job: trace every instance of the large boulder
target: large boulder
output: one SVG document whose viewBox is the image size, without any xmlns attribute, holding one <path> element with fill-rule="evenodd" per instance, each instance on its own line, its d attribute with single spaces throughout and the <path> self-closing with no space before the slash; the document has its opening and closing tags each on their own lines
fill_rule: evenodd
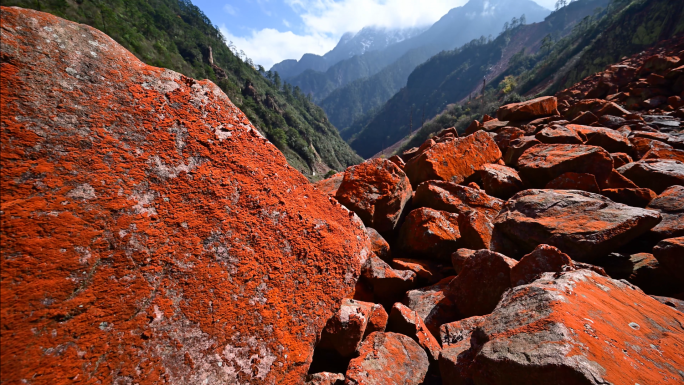
<svg viewBox="0 0 684 385">
<path fill-rule="evenodd" d="M 422 257 L 428 259 L 446 259 L 454 251 L 458 249 L 459 241 L 461 237 L 458 224 L 459 214 L 450 213 L 445 211 L 441 211 L 428 208 L 420 208 L 413 211 L 408 215 L 401 228 L 399 235 L 399 241 L 403 249 L 407 254 Z"/>
<path fill-rule="evenodd" d="M 586 269 L 563 273 L 547 273 L 531 284 L 517 287 L 506 293 L 497 307 L 470 340 L 473 348 L 461 355 L 466 362 L 461 362 L 461 374 L 477 385 L 557 384 L 570 385 L 579 384 L 681 384 L 684 377 L 680 369 L 684 366 L 684 314 L 655 300 L 632 285 L 601 276 Z"/>
<path fill-rule="evenodd" d="M 346 375 L 346 385 L 390 385 L 394 384 L 411 385 L 421 384 L 427 373 L 429 361 L 426 353 L 420 345 L 409 337 L 401 334 L 387 332 L 387 333 L 376 332 L 369 335 L 360 346 L 358 350 L 359 356 L 350 361 Z"/>
<path fill-rule="evenodd" d="M 440 210 L 458 214 L 462 214 L 472 210 L 476 210 L 482 213 L 489 218 L 493 218 L 497 215 L 503 204 L 502 200 L 488 195 L 483 191 L 478 189 L 442 181 L 429 181 L 421 184 L 417 187 L 413 201 L 415 207 L 428 207 L 436 210 Z"/>
<path fill-rule="evenodd" d="M 456 304 L 458 311 L 462 317 L 479 316 L 489 314 L 496 306 L 504 292 L 511 287 L 511 270 L 518 262 L 501 254 L 488 250 L 479 250 L 474 255 L 467 259 L 459 274 L 449 284 L 445 291 L 447 296 Z"/>
<path fill-rule="evenodd" d="M 571 129 L 587 138 L 586 145 L 598 146 L 603 148 L 610 153 L 630 153 L 632 150 L 632 146 L 628 138 L 617 131 L 608 128 L 576 125 L 570 124 L 566 128 Z"/>
<path fill-rule="evenodd" d="M 575 260 L 588 263 L 594 258 L 606 255 L 656 226 L 662 219 L 657 211 L 636 208 L 613 202 L 609 199 L 600 195 L 576 190 L 527 190 L 517 194 L 507 202 L 494 222 L 495 232 L 501 231 L 528 253 L 542 243 L 555 246 Z"/>
<path fill-rule="evenodd" d="M 94 29 L 40 12 L 2 7 L 2 118 L 2 172 L 0 178 L 2 194 L 2 382 L 62 383 L 76 381 L 104 383 L 206 383 L 303 384 L 318 335 L 343 298 L 351 294 L 361 266 L 371 251 L 362 225 L 347 210 L 332 203 L 286 162 L 279 150 L 262 137 L 222 91 L 210 81 L 196 81 L 169 70 L 147 66 L 106 35 Z"/>
<path fill-rule="evenodd" d="M 404 170 L 414 187 L 425 181 L 432 180 L 438 180 L 461 183 L 478 172 L 484 164 L 495 163 L 502 157 L 500 149 L 488 133 L 481 130 L 471 135 L 465 137 L 436 144 L 421 154 L 408 161 Z"/>
<path fill-rule="evenodd" d="M 671 238 L 684 236 L 684 186 L 672 186 L 651 201 L 647 207 L 649 209 L 659 211 L 662 217 L 662 221 L 650 231 L 659 239 Z"/>
<path fill-rule="evenodd" d="M 343 357 L 349 357 L 354 354 L 358 346 L 366 335 L 376 331 L 384 331 L 388 317 L 386 312 L 381 305 L 349 299 L 344 299 L 338 311 L 327 321 L 326 325 L 321 334 L 321 338 L 317 348 L 335 350 Z"/>
<path fill-rule="evenodd" d="M 637 162 L 630 163 L 620 167 L 617 171 L 635 183 L 640 187 L 650 189 L 659 194 L 668 188 L 675 185 L 684 186 L 684 163 L 674 160 L 647 159 Z"/>
<path fill-rule="evenodd" d="M 613 162 L 610 154 L 601 147 L 581 145 L 559 144 L 541 144 L 529 148 L 518 160 L 519 174 L 528 187 L 543 188 L 550 181 L 567 172 L 594 174 L 598 183 L 608 178 L 613 168 Z"/>
<path fill-rule="evenodd" d="M 409 180 L 401 169 L 391 162 L 385 159 L 373 159 L 349 168 L 345 172 L 343 180 L 336 194 L 337 200 L 360 217 L 365 225 L 373 228 L 381 233 L 391 232 L 396 226 L 404 207 L 412 196 L 412 190 Z"/>
<path fill-rule="evenodd" d="M 533 120 L 539 118 L 555 115 L 559 115 L 558 109 L 558 103 L 556 97 L 550 96 L 546 96 L 519 103 L 510 104 L 500 107 L 497 111 L 497 119 L 504 121 L 518 121 Z"/>
</svg>

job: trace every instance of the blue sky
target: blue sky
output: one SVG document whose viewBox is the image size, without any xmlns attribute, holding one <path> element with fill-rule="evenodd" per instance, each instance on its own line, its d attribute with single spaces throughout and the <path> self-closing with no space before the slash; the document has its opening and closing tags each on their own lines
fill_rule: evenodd
<svg viewBox="0 0 684 385">
<path fill-rule="evenodd" d="M 298 59 L 305 53 L 323 54 L 333 48 L 345 32 L 355 32 L 366 26 L 372 25 L 387 28 L 400 28 L 429 25 L 435 22 L 450 9 L 464 4 L 468 0 L 225 0 L 221 1 L 203 0 L 192 0 L 221 30 L 229 41 L 233 41 L 237 48 L 244 51 L 256 64 L 260 64 L 267 68 L 284 59 Z M 556 0 L 533 0 L 551 10 Z"/>
</svg>

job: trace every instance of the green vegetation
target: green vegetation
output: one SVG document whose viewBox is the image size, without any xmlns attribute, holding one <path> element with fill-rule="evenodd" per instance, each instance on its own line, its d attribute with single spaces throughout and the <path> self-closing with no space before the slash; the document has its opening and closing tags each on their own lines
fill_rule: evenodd
<svg viewBox="0 0 684 385">
<path fill-rule="evenodd" d="M 228 47 L 223 36 L 204 14 L 188 0 L 0 0 L 2 6 L 16 6 L 48 12 L 69 20 L 89 25 L 103 31 L 146 63 L 154 66 L 167 68 L 197 79 L 209 79 L 216 83 L 247 116 L 254 125 L 283 152 L 290 164 L 311 179 L 318 179 L 330 169 L 341 170 L 362 160 L 341 138 L 322 110 L 297 88 L 282 82 L 275 76 L 264 72 L 263 68 L 254 68 L 254 64 L 234 47 Z M 212 67 L 208 60 L 210 46 L 216 67 Z"/>
</svg>

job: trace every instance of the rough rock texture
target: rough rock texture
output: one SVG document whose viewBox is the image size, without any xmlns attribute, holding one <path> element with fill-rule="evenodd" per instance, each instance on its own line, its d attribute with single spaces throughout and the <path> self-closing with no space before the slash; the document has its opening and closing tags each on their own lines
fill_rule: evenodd
<svg viewBox="0 0 684 385">
<path fill-rule="evenodd" d="M 600 147 L 581 145 L 555 144 L 541 144 L 530 148 L 518 159 L 519 173 L 528 187 L 542 188 L 550 181 L 567 172 L 584 173 L 593 174 L 599 184 L 609 176 L 613 168 L 613 162 L 609 153 Z"/>
<path fill-rule="evenodd" d="M 476 250 L 462 248 L 451 254 L 451 259 L 452 265 L 456 273 L 459 274 L 463 267 L 466 261 L 475 254 Z"/>
<path fill-rule="evenodd" d="M 404 258 L 392 259 L 392 268 L 399 270 L 409 270 L 416 273 L 416 280 L 420 282 L 420 284 L 426 284 L 431 285 L 443 279 L 441 271 L 444 267 L 442 264 L 428 260 L 408 259 Z"/>
<path fill-rule="evenodd" d="M 567 125 L 567 129 L 571 129 L 587 138 L 586 145 L 598 146 L 603 148 L 610 153 L 630 153 L 632 150 L 632 146 L 628 138 L 617 131 L 608 128 L 600 127 L 595 127 L 576 125 Z"/>
<path fill-rule="evenodd" d="M 497 110 L 497 119 L 504 121 L 517 121 L 532 120 L 548 116 L 559 114 L 557 109 L 558 105 L 556 97 L 546 96 L 519 103 L 506 105 L 501 107 Z"/>
<path fill-rule="evenodd" d="M 453 213 L 461 214 L 474 209 L 480 211 L 489 218 L 493 218 L 497 215 L 503 204 L 502 200 L 490 196 L 481 190 L 448 182 L 438 181 L 429 181 L 419 185 L 416 190 L 413 202 L 415 207 L 428 207 L 437 210 L 447 211 Z"/>
<path fill-rule="evenodd" d="M 421 384 L 428 370 L 429 363 L 427 355 L 421 346 L 409 337 L 401 334 L 375 332 L 366 338 L 359 348 L 359 357 L 352 359 L 347 370 L 345 385 L 387 385 L 392 384 L 415 385 Z"/>
<path fill-rule="evenodd" d="M 566 128 L 565 126 L 558 125 L 554 125 L 543 129 L 535 135 L 535 138 L 541 142 L 547 144 L 582 144 L 584 141 L 576 131 L 570 128 Z"/>
<path fill-rule="evenodd" d="M 366 231 L 369 237 L 371 244 L 372 248 L 372 252 L 377 256 L 385 261 L 391 261 L 391 256 L 390 247 L 386 240 L 374 229 L 370 227 L 366 227 Z"/>
<path fill-rule="evenodd" d="M 655 160 L 650 159 L 628 164 L 623 166 L 618 169 L 619 172 L 642 188 L 648 188 L 659 194 L 671 186 L 676 185 L 684 186 L 684 163 L 673 160 Z"/>
<path fill-rule="evenodd" d="M 495 232 L 499 229 L 526 251 L 532 251 L 538 244 L 548 244 L 556 247 L 576 260 L 589 263 L 593 259 L 607 254 L 656 226 L 661 220 L 659 212 L 632 207 L 616 203 L 600 195 L 574 190 L 527 190 L 517 194 L 507 202 L 494 222 Z"/>
<path fill-rule="evenodd" d="M 629 206 L 646 208 L 645 207 L 658 195 L 650 189 L 636 188 L 620 188 L 616 189 L 604 189 L 600 193 L 615 202 L 624 204 Z"/>
<path fill-rule="evenodd" d="M 364 336 L 376 331 L 384 331 L 385 325 L 377 321 L 373 324 L 368 324 L 374 312 L 380 314 L 377 319 L 382 320 L 382 313 L 385 313 L 384 317 L 385 323 L 387 319 L 387 315 L 382 306 L 376 304 L 348 299 L 344 299 L 338 311 L 327 321 L 326 325 L 321 334 L 321 340 L 316 348 L 335 349 L 342 357 L 349 357 L 353 355 Z"/>
<path fill-rule="evenodd" d="M 504 155 L 506 153 L 511 141 L 522 137 L 525 135 L 525 131 L 515 127 L 505 127 L 500 131 L 498 131 L 494 139 L 500 150 Z"/>
<path fill-rule="evenodd" d="M 455 305 L 451 299 L 445 296 L 444 290 L 455 277 L 448 277 L 434 285 L 414 290 L 408 291 L 402 303 L 415 312 L 421 317 L 430 331 L 434 336 L 439 335 L 439 329 L 442 324 L 456 320 L 461 318 Z"/>
<path fill-rule="evenodd" d="M 303 383 L 317 336 L 342 298 L 352 292 L 358 270 L 371 251 L 362 225 L 340 206 L 334 205 L 288 164 L 280 152 L 258 133 L 218 87 L 208 81 L 199 82 L 168 70 L 147 66 L 100 31 L 46 14 L 15 8 L 2 8 L 1 84 L 2 238 L 2 382 L 13 383 L 29 382 L 58 383 L 67 379 L 96 383 L 215 383 L 290 384 Z"/>
<path fill-rule="evenodd" d="M 684 314 L 660 303 L 633 286 L 583 270 L 558 274 L 548 273 L 530 285 L 519 286 L 506 293 L 500 304 L 484 323 L 476 340 L 482 344 L 468 366 L 469 376 L 476 384 L 490 385 L 513 384 L 680 384 L 684 378 L 681 369 L 684 365 Z"/>
<path fill-rule="evenodd" d="M 507 199 L 524 188 L 523 182 L 515 169 L 505 166 L 497 164 L 489 164 L 484 166 L 480 172 L 483 186 L 485 191 L 488 195 L 503 199 Z"/>
<path fill-rule="evenodd" d="M 307 376 L 305 385 L 342 385 L 345 379 L 343 374 L 338 373 L 320 372 L 322 373 L 317 373 Z"/>
<path fill-rule="evenodd" d="M 358 165 L 350 167 L 345 171 L 344 178 L 336 194 L 337 200 L 360 217 L 366 226 L 372 227 L 381 233 L 392 231 L 395 227 L 404 207 L 412 195 L 412 189 L 408 179 L 402 170 L 393 163 L 384 159 L 372 159 Z"/>
<path fill-rule="evenodd" d="M 488 217 L 484 214 L 476 210 L 472 210 L 459 215 L 458 220 L 458 225 L 461 235 L 460 244 L 464 247 L 476 250 L 490 248 L 494 226 Z"/>
<path fill-rule="evenodd" d="M 573 262 L 569 256 L 561 252 L 558 248 L 547 245 L 539 245 L 533 252 L 523 257 L 519 262 L 511 271 L 511 283 L 513 287 L 530 283 L 543 273 L 548 272 L 562 272 L 564 266 L 572 266 Z"/>
<path fill-rule="evenodd" d="M 408 161 L 404 169 L 414 187 L 425 181 L 432 180 L 438 180 L 461 183 L 481 169 L 483 165 L 497 162 L 502 156 L 501 152 L 491 136 L 483 131 L 479 131 L 474 134 L 463 138 L 452 140 L 437 144 L 418 156 Z"/>
<path fill-rule="evenodd" d="M 410 255 L 421 256 L 427 259 L 435 259 L 446 258 L 454 251 L 458 249 L 459 241 L 461 237 L 458 224 L 459 214 L 450 213 L 445 211 L 441 211 L 428 208 L 419 208 L 411 212 L 407 217 L 400 230 L 399 237 L 403 250 Z"/>
<path fill-rule="evenodd" d="M 404 305 L 400 303 L 395 303 L 389 315 L 387 327 L 387 332 L 394 332 L 408 336 L 418 343 L 428 354 L 429 358 L 434 361 L 438 360 L 441 349 L 440 343 L 437 340 L 427 328 L 422 319 L 417 313 Z"/>
<path fill-rule="evenodd" d="M 471 347 L 471 341 L 473 332 L 484 324 L 486 317 L 476 316 L 454 322 L 445 324 L 440 327 L 440 337 L 442 345 L 442 349 L 439 360 L 439 367 L 444 385 L 456 385 L 467 384 L 470 379 L 466 377 L 468 372 L 468 367 L 472 354 L 468 354 Z"/>
<path fill-rule="evenodd" d="M 456 305 L 462 317 L 478 316 L 488 314 L 495 308 L 502 295 L 511 285 L 510 271 L 518 262 L 501 254 L 488 250 L 479 250 L 474 255 L 467 259 L 461 271 L 455 279 L 451 281 L 445 290 L 446 294 Z"/>
<path fill-rule="evenodd" d="M 626 164 L 634 162 L 633 161 L 633 160 L 628 154 L 624 153 L 611 153 L 611 158 L 613 159 L 614 167 L 618 168 Z"/>
<path fill-rule="evenodd" d="M 546 186 L 545 189 L 568 190 L 580 190 L 593 193 L 599 193 L 600 191 L 596 178 L 593 174 L 569 172 L 567 172 L 550 181 Z"/>
<path fill-rule="evenodd" d="M 314 184 L 317 189 L 324 194 L 335 197 L 341 183 L 344 177 L 344 172 L 339 172 L 328 178 L 320 181 Z"/>
<path fill-rule="evenodd" d="M 413 288 L 414 286 L 416 275 L 413 271 L 401 270 L 394 270 L 385 262 L 376 256 L 372 255 L 362 269 L 362 279 L 371 285 L 375 301 L 384 305 L 389 309 L 394 302 L 400 301 L 405 292 Z"/>
<path fill-rule="evenodd" d="M 684 186 L 673 186 L 664 191 L 662 194 L 652 200 L 646 208 L 661 212 L 662 221 L 650 231 L 659 239 L 670 238 L 684 236 Z"/>
<path fill-rule="evenodd" d="M 504 160 L 505 164 L 512 167 L 517 167 L 518 160 L 526 150 L 536 145 L 541 144 L 541 142 L 532 136 L 525 136 L 511 141 L 505 153 Z"/>
<path fill-rule="evenodd" d="M 665 268 L 669 273 L 679 280 L 680 283 L 684 282 L 684 237 L 679 237 L 677 238 L 672 238 L 661 241 L 657 245 L 653 250 L 653 253 L 655 257 Z"/>
</svg>

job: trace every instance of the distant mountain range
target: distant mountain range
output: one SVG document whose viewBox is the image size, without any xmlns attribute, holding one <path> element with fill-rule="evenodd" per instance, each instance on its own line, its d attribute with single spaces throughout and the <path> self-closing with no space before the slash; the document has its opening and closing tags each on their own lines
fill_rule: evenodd
<svg viewBox="0 0 684 385">
<path fill-rule="evenodd" d="M 348 129 L 354 121 L 375 108 L 379 107 L 404 86 L 409 75 L 416 67 L 441 51 L 452 50 L 482 36 L 486 39 L 496 37 L 507 22 L 514 18 L 522 18 L 528 23 L 541 21 L 551 12 L 531 0 L 470 0 L 467 4 L 453 9 L 430 27 L 421 32 L 380 49 L 368 50 L 363 53 L 341 61 L 322 71 L 323 65 L 315 68 L 310 64 L 310 68 L 293 77 L 281 76 L 292 84 L 301 88 L 303 93 L 312 95 L 314 101 L 324 108 L 332 124 L 338 128 L 345 139 L 349 139 L 355 133 Z M 304 68 L 302 62 L 312 63 L 311 58 L 306 55 L 298 62 L 299 68 Z M 272 69 L 285 68 L 281 62 Z M 337 46 L 331 53 L 337 51 Z"/>
<path fill-rule="evenodd" d="M 271 71 L 278 72 L 282 79 L 287 80 L 297 76 L 307 70 L 311 70 L 323 72 L 332 66 L 346 59 L 369 52 L 381 50 L 389 46 L 405 40 L 424 32 L 427 27 L 421 27 L 401 29 L 390 29 L 375 27 L 366 27 L 356 33 L 349 32 L 343 35 L 334 49 L 322 56 L 308 53 L 303 55 L 299 61 L 292 59 L 283 61 L 272 66 Z"/>
</svg>

